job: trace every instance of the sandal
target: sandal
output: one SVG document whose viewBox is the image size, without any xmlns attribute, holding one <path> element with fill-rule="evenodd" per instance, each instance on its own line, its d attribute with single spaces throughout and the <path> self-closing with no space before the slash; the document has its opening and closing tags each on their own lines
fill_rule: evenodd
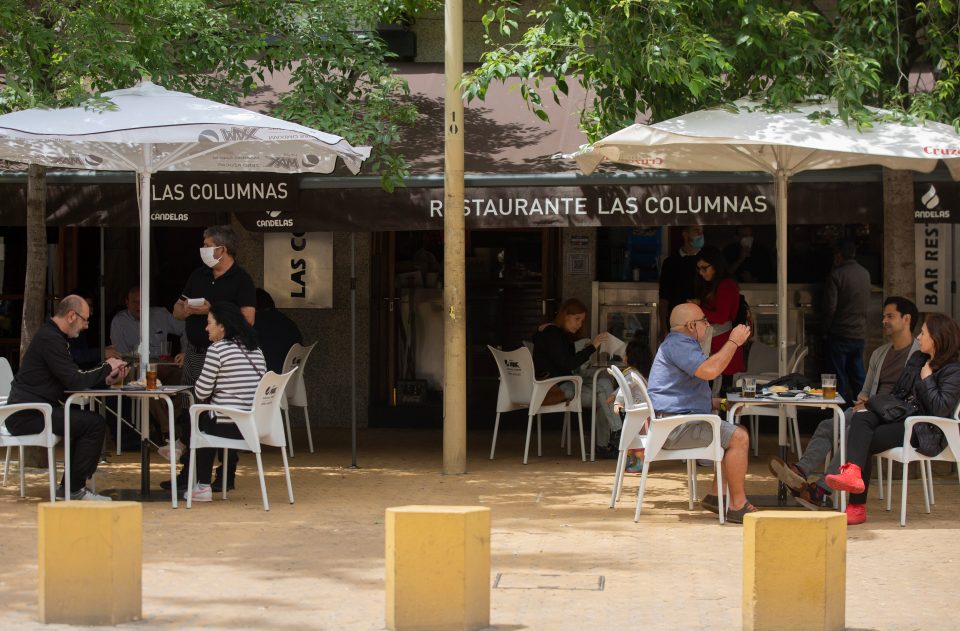
<svg viewBox="0 0 960 631">
<path fill-rule="evenodd" d="M 700 502 L 702 508 L 706 510 L 715 514 L 719 514 L 719 504 L 718 497 L 715 495 L 709 494 L 704 496 Z"/>
<path fill-rule="evenodd" d="M 737 524 L 742 524 L 744 516 L 749 513 L 758 512 L 757 508 L 747 501 L 742 508 L 737 510 L 729 509 L 726 514 L 726 521 Z"/>
</svg>

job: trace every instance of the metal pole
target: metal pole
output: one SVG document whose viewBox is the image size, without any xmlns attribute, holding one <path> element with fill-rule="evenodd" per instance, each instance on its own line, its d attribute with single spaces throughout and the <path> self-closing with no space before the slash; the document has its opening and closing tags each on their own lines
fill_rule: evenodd
<svg viewBox="0 0 960 631">
<path fill-rule="evenodd" d="M 151 174 L 148 169 L 138 174 L 140 189 L 140 282 L 141 292 L 140 345 L 140 364 L 138 378 L 144 382 L 149 358 L 149 344 L 150 340 L 149 329 L 150 276 L 149 272 L 150 252 L 150 197 Z M 151 147 L 148 143 L 144 148 L 145 156 L 149 162 Z"/>
<path fill-rule="evenodd" d="M 444 328 L 444 397 L 443 474 L 461 474 L 466 472 L 466 346 L 465 291 L 464 173 L 463 108 L 462 94 L 459 85 L 463 72 L 462 0 L 445 0 L 445 41 L 444 64 L 445 69 L 444 166 L 444 276 L 443 299 L 445 323 Z"/>
<path fill-rule="evenodd" d="M 356 399 L 356 381 L 357 377 L 356 364 L 356 269 L 355 242 L 355 233 L 351 231 L 351 275 L 350 280 L 351 302 L 351 372 L 352 376 L 351 383 L 351 423 L 352 457 L 351 468 L 359 468 L 357 464 L 357 430 Z"/>
<path fill-rule="evenodd" d="M 776 173 L 776 180 L 775 185 L 777 198 L 776 215 L 777 249 L 777 289 L 778 355 L 778 366 L 779 374 L 784 375 L 787 371 L 788 310 L 787 257 L 787 197 L 788 177 L 786 171 L 778 169 Z"/>
<path fill-rule="evenodd" d="M 106 312 L 105 275 L 105 232 L 103 227 L 100 227 L 99 260 L 99 324 L 100 356 L 102 359 L 105 355 L 106 339 Z"/>
</svg>

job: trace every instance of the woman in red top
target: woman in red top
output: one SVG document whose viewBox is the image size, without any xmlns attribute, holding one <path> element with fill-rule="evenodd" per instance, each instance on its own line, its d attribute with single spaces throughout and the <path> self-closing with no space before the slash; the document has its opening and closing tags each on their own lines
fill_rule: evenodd
<svg viewBox="0 0 960 631">
<path fill-rule="evenodd" d="M 719 249 L 710 246 L 700 249 L 696 266 L 699 276 L 697 285 L 699 298 L 697 301 L 713 328 L 713 335 L 711 343 L 711 354 L 715 353 L 727 342 L 739 309 L 740 293 L 738 285 L 728 272 L 726 260 Z M 733 374 L 746 371 L 744 351 L 739 347 L 734 356 L 723 372 L 721 390 L 725 392 L 732 386 Z"/>
</svg>

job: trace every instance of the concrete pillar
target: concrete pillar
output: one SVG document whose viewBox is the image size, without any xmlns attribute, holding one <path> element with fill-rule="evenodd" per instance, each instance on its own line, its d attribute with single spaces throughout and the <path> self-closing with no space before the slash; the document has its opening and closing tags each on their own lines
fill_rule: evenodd
<svg viewBox="0 0 960 631">
<path fill-rule="evenodd" d="M 745 631 L 758 631 L 788 628 L 794 631 L 842 631 L 845 627 L 845 587 L 846 517 L 844 513 L 826 512 L 763 511 L 745 516 L 743 527 L 743 559 L 742 626 Z"/>
<path fill-rule="evenodd" d="M 485 507 L 465 506 L 419 506 L 414 505 L 386 509 L 386 627 L 394 631 L 473 630 L 489 626 L 490 598 L 490 509 Z"/>
<path fill-rule="evenodd" d="M 40 504 L 38 508 L 38 589 L 40 618 L 43 623 L 57 623 L 79 625 L 114 625 L 140 619 L 142 612 L 142 505 L 136 502 L 59 502 Z"/>
<path fill-rule="evenodd" d="M 912 171 L 899 171 L 883 168 L 884 227 L 883 225 L 883 262 L 884 292 L 885 296 L 897 295 L 916 300 L 915 279 L 914 211 L 913 176 Z"/>
</svg>

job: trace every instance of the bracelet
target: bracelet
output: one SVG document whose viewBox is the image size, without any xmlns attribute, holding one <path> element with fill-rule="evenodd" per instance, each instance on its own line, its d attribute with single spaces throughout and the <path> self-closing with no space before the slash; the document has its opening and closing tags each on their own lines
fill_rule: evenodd
<svg viewBox="0 0 960 631">
<path fill-rule="evenodd" d="M 741 346 L 741 345 L 736 343 L 736 342 L 731 339 L 728 338 L 727 342 L 735 343 L 733 344 L 738 348 L 742 347 Z"/>
</svg>

